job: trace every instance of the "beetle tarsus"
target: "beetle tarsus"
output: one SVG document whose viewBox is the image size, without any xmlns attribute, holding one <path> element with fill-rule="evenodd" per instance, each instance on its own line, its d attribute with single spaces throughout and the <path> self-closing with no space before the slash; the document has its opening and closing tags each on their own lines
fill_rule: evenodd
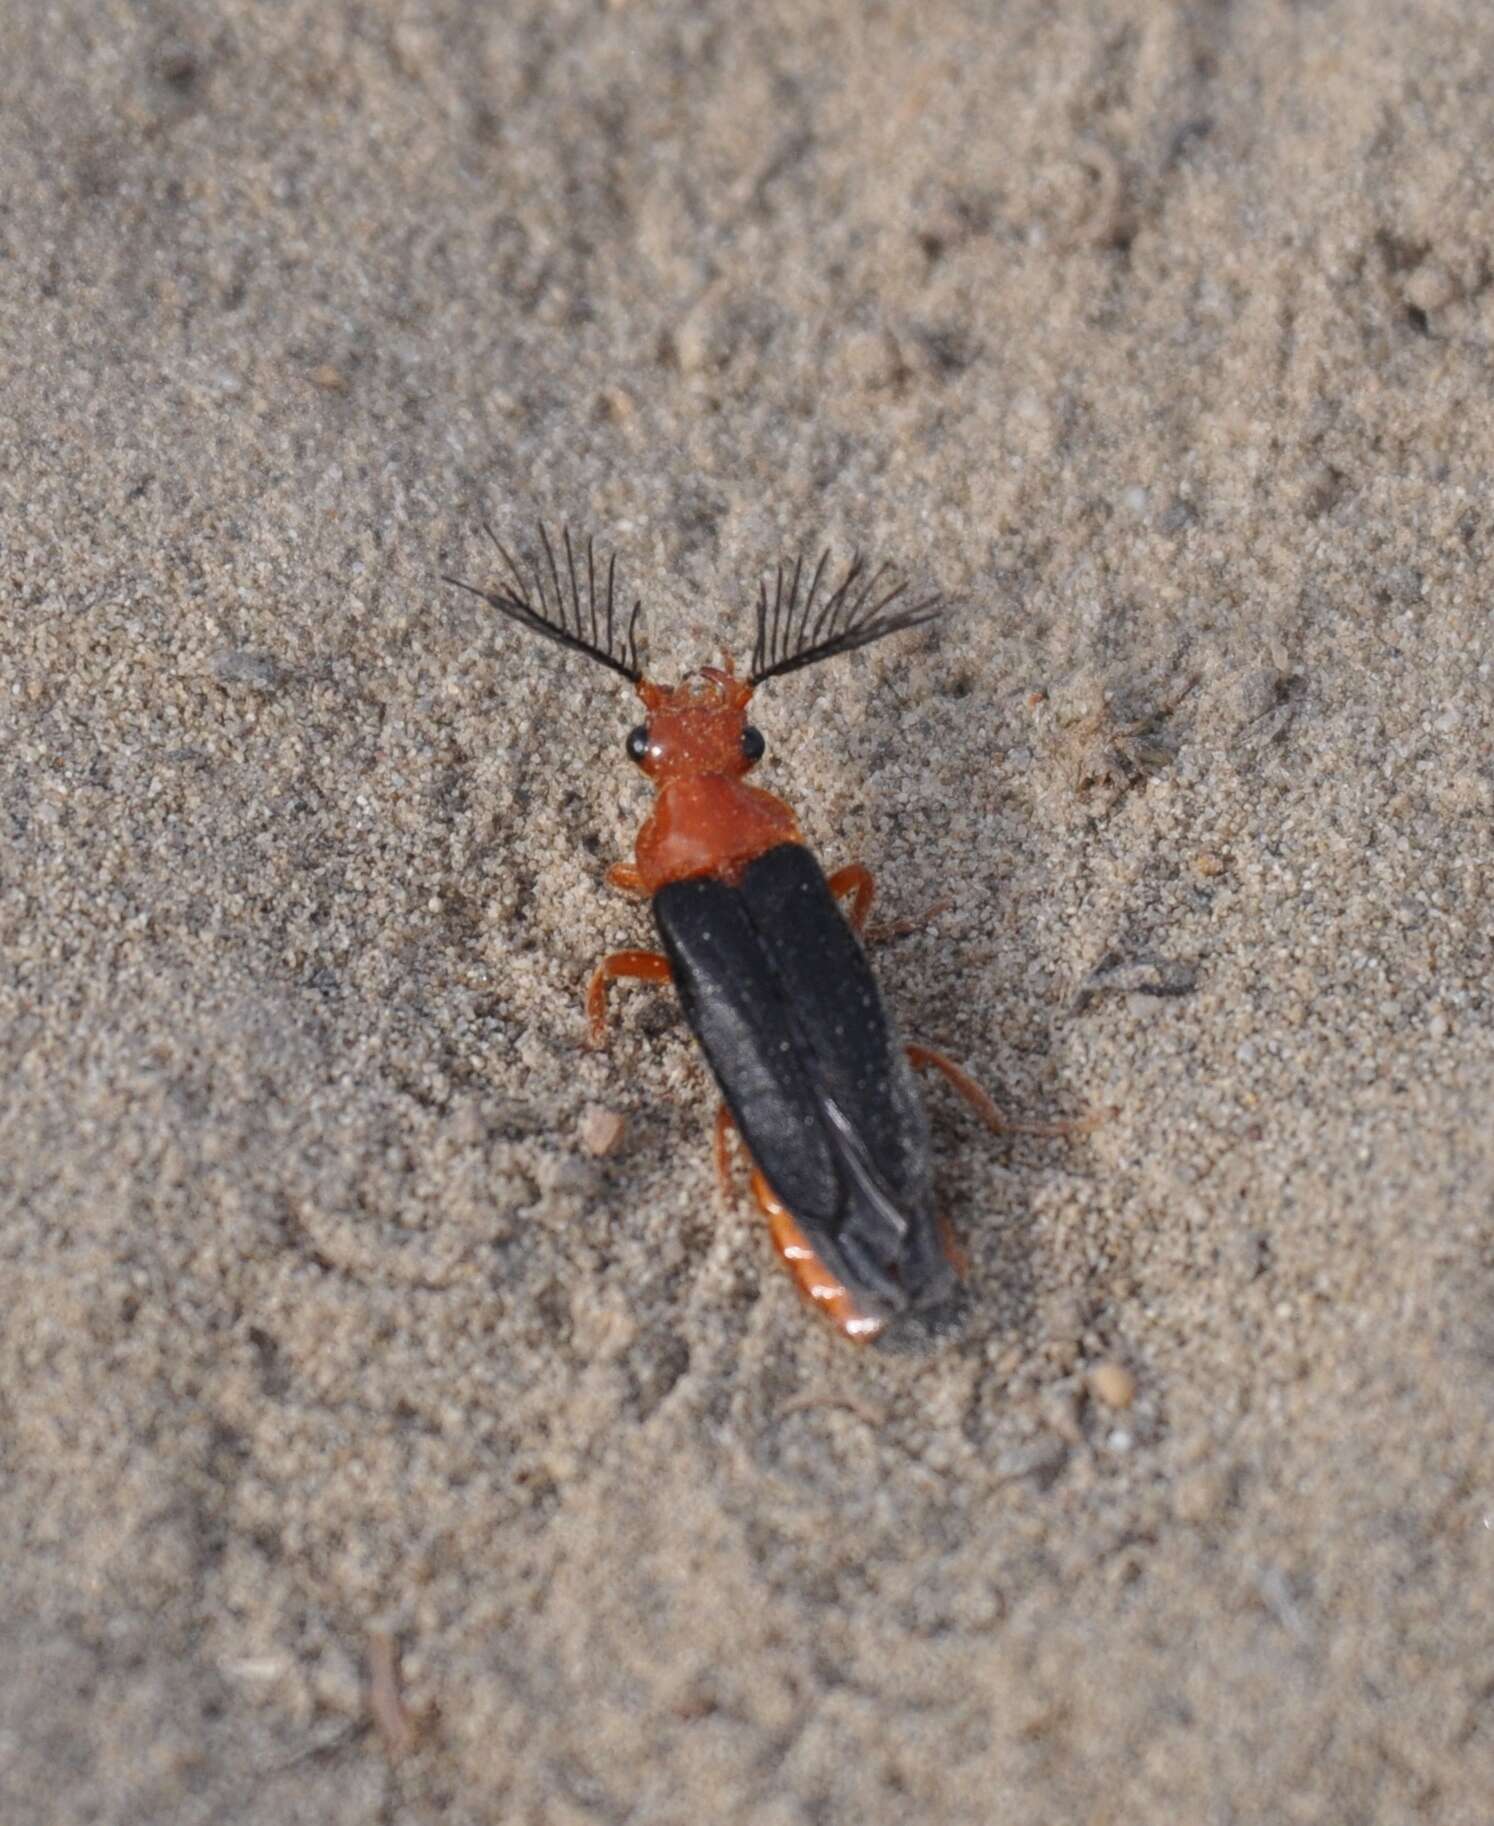
<svg viewBox="0 0 1494 1826">
<path fill-rule="evenodd" d="M 938 1071 L 993 1132 L 1025 1135 L 1053 1139 L 1087 1133 L 1105 1120 L 1110 1111 L 1093 1112 L 1083 1117 L 1039 1122 L 1008 1117 L 979 1083 L 959 1065 L 935 1049 L 916 1043 L 906 1045 L 908 1061 L 917 1069 Z"/>
<path fill-rule="evenodd" d="M 879 944 L 923 930 L 943 913 L 951 909 L 955 904 L 952 898 L 946 897 L 933 903 L 921 913 L 878 922 L 867 926 L 861 935 L 868 944 Z"/>
</svg>

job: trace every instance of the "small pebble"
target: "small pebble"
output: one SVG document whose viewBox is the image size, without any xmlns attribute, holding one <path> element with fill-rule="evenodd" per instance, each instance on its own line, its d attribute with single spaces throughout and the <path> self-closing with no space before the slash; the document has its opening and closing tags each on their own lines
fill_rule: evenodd
<svg viewBox="0 0 1494 1826">
<path fill-rule="evenodd" d="M 1173 1512 L 1179 1520 L 1194 1524 L 1206 1523 L 1217 1516 L 1224 1507 L 1227 1495 L 1227 1481 L 1221 1472 L 1211 1466 L 1203 1466 L 1191 1471 L 1179 1480 L 1173 1492 Z"/>
<path fill-rule="evenodd" d="M 726 308 L 726 296 L 720 287 L 713 287 L 700 298 L 674 330 L 674 346 L 679 367 L 687 376 L 726 366 L 734 350 L 736 333 Z"/>
<path fill-rule="evenodd" d="M 281 681 L 281 668 L 271 656 L 242 650 L 226 650 L 214 655 L 212 662 L 213 671 L 219 682 L 226 685 L 246 685 L 258 691 L 269 692 L 274 691 Z"/>
<path fill-rule="evenodd" d="M 626 1124 L 622 1115 L 599 1104 L 590 1104 L 584 1109 L 579 1126 L 581 1147 L 593 1157 L 604 1157 L 616 1151 L 624 1136 Z"/>
<path fill-rule="evenodd" d="M 325 1651 L 311 1672 L 310 1683 L 316 1699 L 331 1710 L 346 1716 L 356 1716 L 361 1712 L 364 1701 L 364 1690 L 360 1671 L 352 1659 L 338 1648 Z"/>
<path fill-rule="evenodd" d="M 1058 1389 L 1050 1392 L 1044 1399 L 1041 1406 L 1042 1419 L 1048 1429 L 1070 1445 L 1081 1445 L 1084 1438 L 1078 1401 L 1073 1393 L 1067 1390 Z"/>
<path fill-rule="evenodd" d="M 1094 1367 L 1089 1376 L 1089 1388 L 1095 1399 L 1110 1408 L 1125 1409 L 1130 1407 L 1136 1395 L 1137 1387 L 1134 1375 L 1122 1365 L 1114 1362 L 1104 1362 Z"/>
<path fill-rule="evenodd" d="M 890 335 L 877 331 L 860 331 L 852 334 L 842 342 L 837 352 L 840 372 L 851 386 L 870 391 L 888 388 L 897 382 L 902 372 L 902 362 L 898 345 Z"/>
<path fill-rule="evenodd" d="M 1459 294 L 1459 287 L 1445 267 L 1435 260 L 1428 259 L 1422 262 L 1405 280 L 1402 286 L 1402 294 L 1408 305 L 1430 314 L 1442 309 L 1456 300 Z"/>
<path fill-rule="evenodd" d="M 632 421 L 637 411 L 632 395 L 622 386 L 611 385 L 601 389 L 596 396 L 595 409 L 599 417 L 618 423 Z"/>
<path fill-rule="evenodd" d="M 1064 1294 L 1055 1298 L 1046 1309 L 1043 1316 L 1043 1327 L 1045 1339 L 1056 1342 L 1077 1341 L 1082 1337 L 1086 1323 L 1086 1312 L 1083 1303 L 1072 1295 Z"/>
</svg>

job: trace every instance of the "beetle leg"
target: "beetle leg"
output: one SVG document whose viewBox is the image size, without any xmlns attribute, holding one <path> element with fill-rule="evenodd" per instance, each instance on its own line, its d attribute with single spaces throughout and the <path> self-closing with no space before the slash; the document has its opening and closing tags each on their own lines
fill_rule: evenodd
<svg viewBox="0 0 1494 1826">
<path fill-rule="evenodd" d="M 969 1274 L 970 1258 L 950 1220 L 942 1212 L 937 1214 L 936 1221 L 941 1248 L 958 1278 L 963 1279 Z"/>
<path fill-rule="evenodd" d="M 624 950 L 603 957 L 593 973 L 586 996 L 586 1009 L 589 1021 L 591 1046 L 600 1048 L 605 1042 L 607 993 L 608 982 L 619 979 L 630 979 L 661 983 L 672 981 L 672 968 L 667 958 L 660 953 L 638 950 Z"/>
<path fill-rule="evenodd" d="M 641 896 L 645 891 L 639 872 L 633 863 L 619 862 L 610 866 L 606 873 L 606 879 L 609 885 L 625 893 Z"/>
<path fill-rule="evenodd" d="M 727 1104 L 723 1101 L 718 1108 L 714 1129 L 714 1157 L 718 1183 L 723 1199 L 729 1203 L 733 1200 L 735 1192 L 730 1145 L 730 1137 L 736 1128 Z"/>
<path fill-rule="evenodd" d="M 994 1132 L 1023 1134 L 1051 1138 L 1059 1138 L 1087 1132 L 1104 1120 L 1107 1112 L 1098 1112 L 1084 1117 L 1050 1122 L 1034 1122 L 1007 1117 L 980 1084 L 960 1066 L 937 1050 L 918 1044 L 908 1044 L 905 1050 L 910 1063 L 918 1070 L 937 1070 Z"/>
<path fill-rule="evenodd" d="M 829 891 L 838 899 L 847 894 L 854 896 L 847 916 L 853 929 L 871 943 L 906 935 L 921 928 L 954 904 L 949 898 L 936 902 L 922 914 L 884 922 L 871 926 L 867 923 L 875 891 L 874 879 L 870 870 L 863 864 L 852 862 L 828 877 Z"/>
<path fill-rule="evenodd" d="M 896 920 L 880 921 L 866 929 L 864 935 L 868 943 L 879 943 L 890 939 L 908 935 L 923 928 L 955 904 L 951 898 L 945 898 L 932 904 L 920 914 L 905 916 Z"/>
<path fill-rule="evenodd" d="M 845 1336 L 856 1343 L 870 1343 L 883 1329 L 885 1320 L 861 1313 L 848 1289 L 821 1263 L 792 1215 L 773 1192 L 755 1165 L 751 1176 L 752 1192 L 768 1221 L 773 1246 L 782 1257 L 802 1294 Z"/>
<path fill-rule="evenodd" d="M 731 1142 L 732 1134 L 736 1134 L 736 1124 L 732 1119 L 731 1112 L 724 1101 L 716 1112 L 716 1185 L 720 1185 L 721 1197 L 729 1204 L 736 1198 L 736 1186 L 732 1180 Z"/>
<path fill-rule="evenodd" d="M 827 880 L 831 895 L 838 899 L 849 893 L 854 895 L 848 918 L 853 928 L 859 933 L 864 930 L 875 892 L 874 878 L 866 866 L 859 863 L 851 863 L 834 872 Z"/>
</svg>

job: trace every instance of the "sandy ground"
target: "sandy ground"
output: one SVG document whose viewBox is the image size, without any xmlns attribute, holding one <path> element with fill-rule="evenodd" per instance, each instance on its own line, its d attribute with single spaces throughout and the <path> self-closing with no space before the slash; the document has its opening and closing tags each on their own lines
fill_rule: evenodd
<svg viewBox="0 0 1494 1826">
<path fill-rule="evenodd" d="M 17 0 L 0 21 L 0 931 L 0 1817 L 10 1826 L 114 1822 L 1072 1826 L 1127 1822 L 1486 1826 L 1494 1806 L 1494 1144 L 1491 1028 L 1494 20 L 1483 0 L 1290 4 L 523 4 L 236 0 L 208 8 Z M 921 1349 L 856 1353 L 801 1309 L 749 1210 L 724 1208 L 709 1171 L 710 1090 L 667 996 L 626 994 L 610 1057 L 583 1052 L 579 995 L 590 960 L 649 925 L 601 882 L 646 804 L 621 747 L 636 708 L 614 679 L 517 636 L 435 573 L 484 574 L 481 512 L 521 539 L 536 512 L 595 528 L 646 602 L 652 663 L 663 676 L 750 642 L 750 597 L 766 564 L 823 540 L 888 554 L 960 603 L 945 626 L 763 692 L 764 782 L 790 796 L 827 861 L 867 860 L 893 917 L 951 906 L 878 956 L 897 1013 L 1029 1113 L 1118 1108 L 1082 1141 L 998 1140 L 931 1095 L 939 1191 L 973 1259 L 959 1328 Z M 587 1153 L 590 1105 L 625 1119 L 619 1147 Z"/>
</svg>

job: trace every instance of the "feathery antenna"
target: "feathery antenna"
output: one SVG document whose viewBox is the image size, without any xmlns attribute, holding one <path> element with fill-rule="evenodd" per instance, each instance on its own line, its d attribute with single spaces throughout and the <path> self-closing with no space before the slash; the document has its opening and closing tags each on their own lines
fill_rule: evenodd
<svg viewBox="0 0 1494 1826">
<path fill-rule="evenodd" d="M 802 601 L 800 595 L 804 566 L 801 556 L 787 573 L 783 562 L 776 565 L 771 602 L 765 578 L 760 584 L 756 616 L 756 632 L 749 681 L 753 686 L 929 622 L 943 611 L 943 598 L 936 594 L 908 607 L 893 609 L 909 588 L 887 564 L 870 572 L 859 554 L 854 555 L 843 578 L 814 611 L 830 555 L 826 549 L 815 566 Z"/>
<path fill-rule="evenodd" d="M 544 563 L 530 561 L 532 591 L 517 562 L 486 520 L 482 525 L 509 573 L 490 588 L 482 588 L 443 573 L 441 580 L 479 598 L 528 631 L 589 657 L 636 684 L 642 679 L 636 639 L 642 600 L 635 600 L 619 639 L 615 598 L 616 555 L 608 555 L 604 597 L 600 599 L 593 539 L 586 537 L 584 602 L 569 526 L 560 529 L 565 568 L 564 583 L 553 543 L 543 521 L 537 527 Z"/>
</svg>

